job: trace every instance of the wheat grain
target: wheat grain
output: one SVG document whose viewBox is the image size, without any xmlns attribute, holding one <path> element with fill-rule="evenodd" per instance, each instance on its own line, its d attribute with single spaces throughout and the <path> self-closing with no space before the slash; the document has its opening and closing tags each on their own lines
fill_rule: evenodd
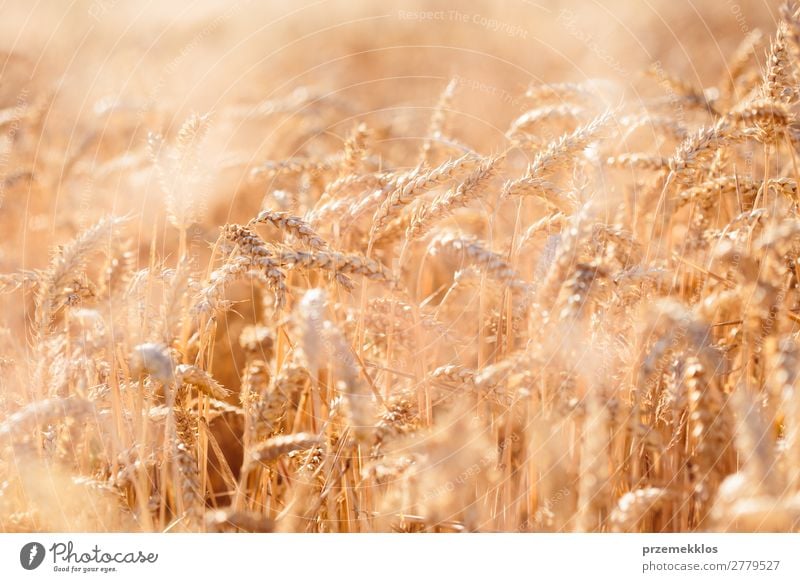
<svg viewBox="0 0 800 582">
<path fill-rule="evenodd" d="M 276 436 L 255 447 L 250 454 L 251 461 L 255 463 L 267 463 L 291 452 L 305 450 L 318 446 L 322 442 L 320 438 L 306 433 L 298 433 L 296 434 Z"/>
<path fill-rule="evenodd" d="M 199 390 L 211 397 L 222 401 L 230 395 L 230 391 L 222 386 L 212 377 L 206 372 L 193 365 L 181 364 L 175 368 L 175 376 L 179 382 L 194 386 Z"/>
</svg>

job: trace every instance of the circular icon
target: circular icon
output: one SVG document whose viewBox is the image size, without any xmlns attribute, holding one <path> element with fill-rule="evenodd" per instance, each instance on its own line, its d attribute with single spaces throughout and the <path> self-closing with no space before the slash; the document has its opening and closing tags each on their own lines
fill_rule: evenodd
<svg viewBox="0 0 800 582">
<path fill-rule="evenodd" d="M 23 568 L 27 570 L 33 570 L 40 566 L 45 557 L 45 549 L 43 545 L 37 542 L 31 542 L 24 545 L 20 552 L 20 562 Z"/>
</svg>

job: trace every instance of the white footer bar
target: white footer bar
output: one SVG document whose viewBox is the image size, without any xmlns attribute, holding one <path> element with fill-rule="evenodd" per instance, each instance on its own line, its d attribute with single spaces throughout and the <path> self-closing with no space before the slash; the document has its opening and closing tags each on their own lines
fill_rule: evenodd
<svg viewBox="0 0 800 582">
<path fill-rule="evenodd" d="M 353 582 L 447 580 L 576 580 L 613 579 L 617 582 L 629 580 L 739 580 L 800 581 L 800 536 L 795 534 L 363 534 L 342 535 L 326 534 L 0 534 L 0 580 L 107 580 L 120 581 L 167 580 L 169 576 L 226 582 L 237 576 L 258 576 L 258 580 L 316 580 Z"/>
</svg>

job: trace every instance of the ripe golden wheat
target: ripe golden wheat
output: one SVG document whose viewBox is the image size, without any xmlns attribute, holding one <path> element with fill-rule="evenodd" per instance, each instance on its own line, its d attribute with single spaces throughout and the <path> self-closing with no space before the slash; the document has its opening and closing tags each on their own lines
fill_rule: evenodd
<svg viewBox="0 0 800 582">
<path fill-rule="evenodd" d="M 759 30 L 746 34 L 717 85 L 702 90 L 657 68 L 641 75 L 642 94 L 621 98 L 610 83 L 534 83 L 519 95 L 524 111 L 507 111 L 497 146 L 465 139 L 452 119 L 463 95 L 459 79 L 444 80 L 416 140 L 404 121 L 359 114 L 354 105 L 306 87 L 259 103 L 224 99 L 209 115 L 189 114 L 177 128 L 163 122 L 159 107 L 145 108 L 131 135 L 133 119 L 123 100 L 87 131 L 86 142 L 59 164 L 42 129 L 46 112 L 59 111 L 44 88 L 0 112 L 0 127 L 14 123 L 14 137 L 3 160 L 2 190 L 18 222 L 39 214 L 65 216 L 48 257 L 32 241 L 34 256 L 4 246 L 4 317 L 0 345 L 0 532 L 55 530 L 376 532 L 381 531 L 800 531 L 800 326 L 800 149 L 800 9 L 787 3 L 770 43 Z M 164 204 L 99 215 L 87 225 L 59 195 L 85 180 L 102 192 L 131 192 L 153 179 Z M 284 149 L 254 146 L 211 164 L 208 151 L 243 125 L 288 145 Z"/>
</svg>

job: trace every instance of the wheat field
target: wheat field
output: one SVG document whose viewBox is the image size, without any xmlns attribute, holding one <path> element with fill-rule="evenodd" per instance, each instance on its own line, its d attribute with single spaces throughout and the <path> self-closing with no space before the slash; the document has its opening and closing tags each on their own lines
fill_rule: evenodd
<svg viewBox="0 0 800 582">
<path fill-rule="evenodd" d="M 795 532 L 800 530 L 800 192 L 800 5 L 755 2 L 553 3 L 340 2 L 155 4 L 99 0 L 5 5 L 0 37 L 0 471 L 0 532 L 79 531 L 212 532 Z"/>
</svg>

